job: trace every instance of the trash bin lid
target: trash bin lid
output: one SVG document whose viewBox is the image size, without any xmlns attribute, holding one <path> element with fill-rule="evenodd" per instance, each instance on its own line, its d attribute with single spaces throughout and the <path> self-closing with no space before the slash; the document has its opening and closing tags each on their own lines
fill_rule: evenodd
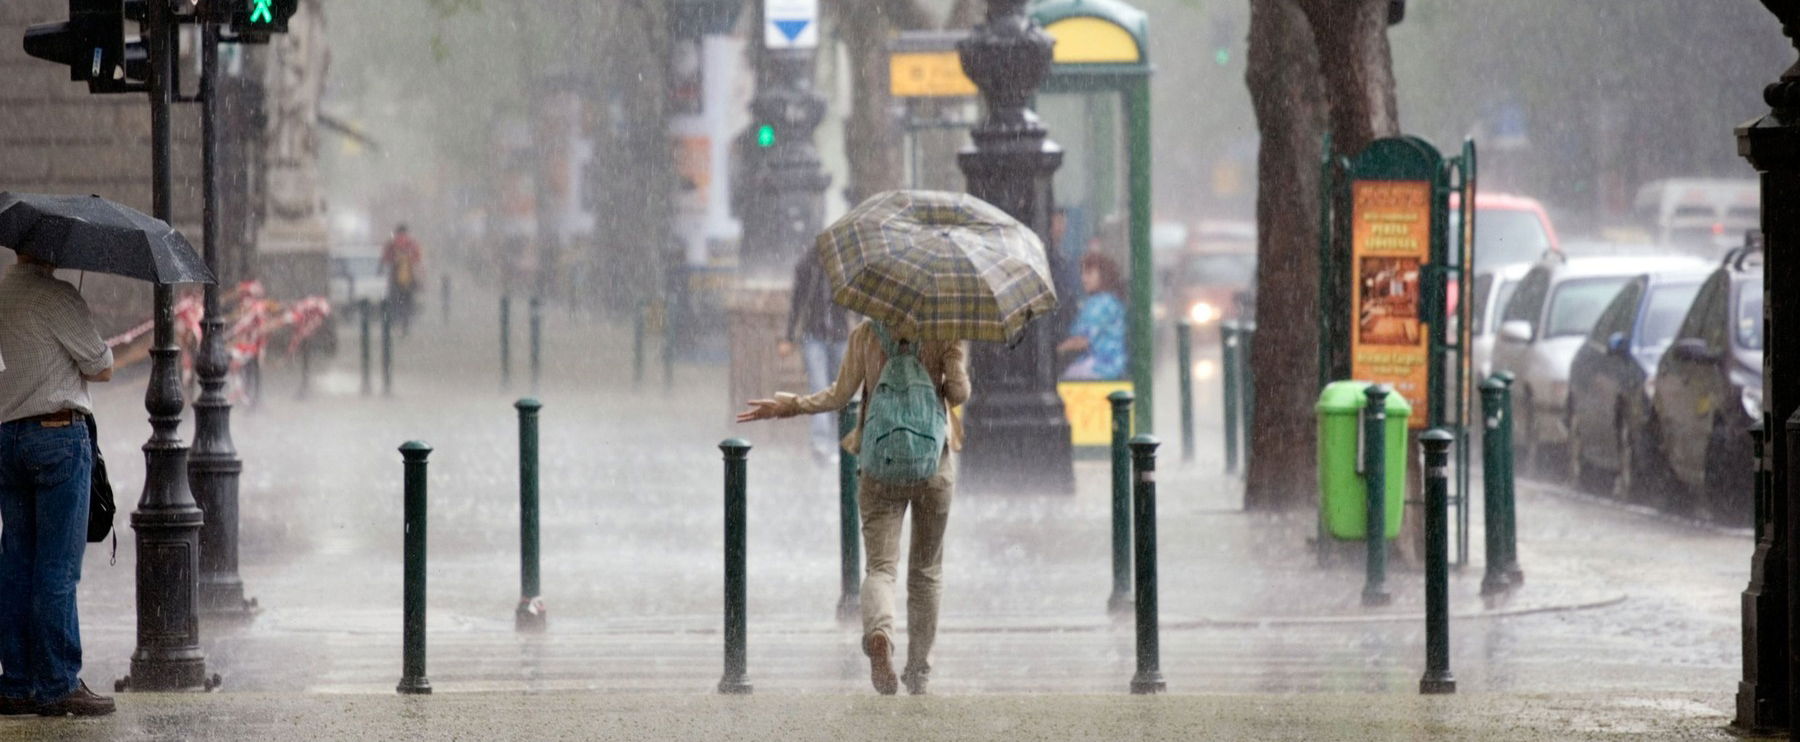
<svg viewBox="0 0 1800 742">
<path fill-rule="evenodd" d="M 1356 413 L 1361 411 L 1366 403 L 1365 391 L 1373 382 L 1351 380 L 1345 380 L 1330 383 L 1322 390 L 1318 401 L 1315 406 L 1315 413 Z M 1412 410 L 1411 406 L 1403 396 L 1396 392 L 1388 395 L 1385 406 L 1387 415 L 1390 419 L 1397 417 L 1408 418 Z"/>
</svg>

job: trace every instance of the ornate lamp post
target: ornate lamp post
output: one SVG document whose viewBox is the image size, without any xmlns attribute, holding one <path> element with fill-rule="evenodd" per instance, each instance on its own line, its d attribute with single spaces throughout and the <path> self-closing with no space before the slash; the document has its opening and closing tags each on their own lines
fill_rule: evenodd
<svg viewBox="0 0 1800 742">
<path fill-rule="evenodd" d="M 197 583 L 200 528 L 203 516 L 190 491 L 186 469 L 188 450 L 177 434 L 183 406 L 172 312 L 173 288 L 159 284 L 154 289 L 154 326 L 151 373 L 145 400 L 153 433 L 143 448 L 146 458 L 146 486 L 131 520 L 138 539 L 136 578 L 137 646 L 131 658 L 131 675 L 117 683 L 121 690 L 162 691 L 206 688 L 205 656 L 199 645 Z M 171 0 L 149 0 L 145 25 L 149 53 L 154 216 L 172 223 L 171 116 L 177 29 Z"/>
<path fill-rule="evenodd" d="M 1031 227 L 1048 244 L 1052 197 L 1052 176 L 1062 162 L 1062 148 L 1047 138 L 1047 132 L 1028 103 L 1049 72 L 1054 41 L 1025 12 L 1027 0 L 988 0 L 985 21 L 957 45 L 963 68 L 985 101 L 986 117 L 972 132 L 973 145 L 959 153 L 958 162 L 966 178 L 968 192 L 995 205 Z M 1034 493 L 1074 491 L 1070 431 L 1055 385 L 1054 342 L 1043 322 L 1033 324 L 1015 346 L 985 343 L 971 346 L 971 376 L 982 380 L 968 406 L 968 434 L 964 452 L 963 483 L 976 490 L 1017 490 Z M 1058 250 L 1049 249 L 1052 275 L 1060 275 Z M 1059 296 L 1068 297 L 1071 287 L 1057 286 Z"/>
<path fill-rule="evenodd" d="M 821 227 L 823 195 L 831 180 L 823 171 L 813 134 L 825 115 L 825 101 L 813 88 L 815 45 L 791 39 L 786 47 L 764 47 L 758 56 L 757 91 L 751 102 L 752 124 L 748 136 L 750 171 L 742 185 L 737 210 L 743 222 L 742 267 L 746 278 L 785 279 L 804 250 L 809 249 Z M 764 11 L 758 10 L 759 28 L 770 23 Z"/>
<path fill-rule="evenodd" d="M 253 604 L 245 600 L 242 581 L 238 575 L 238 507 L 239 479 L 242 468 L 230 432 L 231 406 L 224 393 L 229 362 L 224 341 L 225 320 L 220 307 L 218 282 L 204 286 L 204 313 L 202 340 L 195 366 L 202 392 L 193 405 L 195 420 L 194 445 L 186 467 L 196 502 L 206 517 L 199 533 L 199 605 L 207 615 L 242 617 L 249 615 Z M 202 71 L 200 81 L 202 132 L 203 249 L 207 266 L 218 281 L 223 281 L 219 196 L 219 126 L 221 110 L 219 79 L 219 26 L 211 21 L 202 24 Z"/>
<path fill-rule="evenodd" d="M 1800 448 L 1793 417 L 1800 408 L 1800 389 L 1789 381 L 1800 374 L 1800 302 L 1791 292 L 1770 289 L 1791 286 L 1800 276 L 1800 260 L 1787 253 L 1800 247 L 1800 210 L 1793 197 L 1800 192 L 1800 63 L 1794 64 L 1763 91 L 1772 112 L 1737 129 L 1739 151 L 1760 173 L 1762 196 L 1762 226 L 1765 248 L 1764 310 L 1765 314 L 1764 389 L 1768 487 L 1757 520 L 1757 539 L 1750 583 L 1743 595 L 1744 677 L 1738 690 L 1736 726 L 1761 730 L 1792 729 L 1794 709 L 1800 708 L 1800 656 L 1791 619 L 1800 614 L 1800 552 L 1791 541 L 1800 531 L 1800 510 L 1791 505 L 1800 483 L 1789 471 Z M 1800 44 L 1800 0 L 1761 0 L 1782 22 L 1784 32 Z"/>
</svg>

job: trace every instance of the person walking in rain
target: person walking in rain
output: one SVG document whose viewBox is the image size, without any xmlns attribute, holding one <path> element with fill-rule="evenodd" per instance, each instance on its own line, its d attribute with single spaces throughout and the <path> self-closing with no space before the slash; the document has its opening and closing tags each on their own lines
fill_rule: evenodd
<svg viewBox="0 0 1800 742">
<path fill-rule="evenodd" d="M 785 338 L 778 346 L 778 352 L 784 357 L 792 354 L 798 345 L 809 386 L 814 389 L 824 388 L 836 377 L 841 361 L 846 354 L 849 323 L 846 310 L 832 302 L 830 285 L 816 252 L 808 250 L 796 263 L 791 303 Z M 836 421 L 830 414 L 815 414 L 811 416 L 812 455 L 816 464 L 829 465 L 838 446 Z"/>
<path fill-rule="evenodd" d="M 86 384 L 111 379 L 113 355 L 98 333 L 86 303 L 75 287 L 54 277 L 51 263 L 20 253 L 19 263 L 9 268 L 0 282 L 0 348 L 7 362 L 0 374 L 0 487 L 0 715 L 102 715 L 114 712 L 114 700 L 93 693 L 79 677 L 82 654 L 76 595 L 88 529 L 93 450 L 84 417 L 93 412 Z"/>
<path fill-rule="evenodd" d="M 941 590 L 943 541 L 955 478 L 952 453 L 961 447 L 960 422 L 947 411 L 966 402 L 971 391 L 963 343 L 954 341 L 914 342 L 894 335 L 874 321 L 864 321 L 849 333 L 847 352 L 836 380 L 829 388 L 804 396 L 783 392 L 770 399 L 751 400 L 736 420 L 743 422 L 837 411 L 845 407 L 860 389 L 864 403 L 857 427 L 842 440 L 842 449 L 855 455 L 864 451 L 872 397 L 892 356 L 913 353 L 935 388 L 936 404 L 943 406 L 948 421 L 944 444 L 930 476 L 916 483 L 897 484 L 872 474 L 866 460 L 859 476 L 860 505 L 867 569 L 860 597 L 863 623 L 863 649 L 869 659 L 872 685 L 882 694 L 895 694 L 902 679 L 910 694 L 925 694 L 931 668 L 929 658 L 935 638 Z M 898 679 L 892 665 L 897 568 L 902 521 L 909 509 L 912 513 L 911 548 L 907 584 L 908 645 L 906 666 Z"/>
<path fill-rule="evenodd" d="M 388 274 L 388 286 L 387 303 L 389 311 L 395 312 L 403 336 L 410 336 L 410 324 L 415 308 L 416 292 L 419 284 L 422 259 L 422 250 L 417 241 L 410 236 L 407 225 L 403 223 L 396 226 L 392 237 L 383 247 L 380 263 L 382 270 Z"/>
</svg>

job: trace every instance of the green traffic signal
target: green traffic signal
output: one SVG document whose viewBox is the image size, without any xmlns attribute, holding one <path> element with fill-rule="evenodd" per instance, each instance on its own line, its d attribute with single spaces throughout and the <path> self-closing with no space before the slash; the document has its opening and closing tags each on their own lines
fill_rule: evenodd
<svg viewBox="0 0 1800 742">
<path fill-rule="evenodd" d="M 249 18 L 250 24 L 273 24 L 275 20 L 272 6 L 273 0 L 252 0 L 252 7 Z"/>
<path fill-rule="evenodd" d="M 1215 51 L 1214 60 L 1219 66 L 1227 66 L 1230 64 L 1231 54 L 1230 49 L 1226 47 L 1220 47 Z"/>
<path fill-rule="evenodd" d="M 772 124 L 761 124 L 758 129 L 756 138 L 757 144 L 761 148 L 769 148 L 774 146 L 776 142 L 776 133 Z"/>
</svg>

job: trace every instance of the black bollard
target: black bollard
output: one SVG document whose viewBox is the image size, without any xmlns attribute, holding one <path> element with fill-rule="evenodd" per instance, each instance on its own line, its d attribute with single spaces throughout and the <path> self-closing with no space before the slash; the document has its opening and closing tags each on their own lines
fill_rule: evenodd
<svg viewBox="0 0 1800 742">
<path fill-rule="evenodd" d="M 640 386 L 643 380 L 645 364 L 645 351 L 646 319 L 647 303 L 640 300 L 636 305 L 633 317 L 633 383 Z"/>
<path fill-rule="evenodd" d="M 1221 324 L 1221 373 L 1223 393 L 1223 431 L 1226 474 L 1234 474 L 1238 472 L 1239 449 L 1239 387 L 1238 380 L 1239 368 L 1238 357 L 1240 352 L 1237 322 L 1224 320 Z"/>
<path fill-rule="evenodd" d="M 426 650 L 427 458 L 433 449 L 422 441 L 410 441 L 399 447 L 404 463 L 403 675 L 396 689 L 400 694 L 428 694 L 433 691 L 426 675 Z"/>
<path fill-rule="evenodd" d="M 1421 434 L 1420 439 L 1424 452 L 1424 465 L 1426 549 L 1426 668 L 1420 682 L 1420 694 L 1449 694 L 1455 692 L 1456 682 L 1450 670 L 1450 649 L 1448 595 L 1448 478 L 1449 451 L 1455 437 L 1441 429 L 1434 429 Z"/>
<path fill-rule="evenodd" d="M 861 552 L 858 492 L 858 460 L 856 454 L 839 449 L 841 592 L 837 613 L 838 620 L 847 622 L 857 620 L 860 616 Z M 852 399 L 840 413 L 840 439 L 854 430 L 859 420 L 859 402 Z"/>
<path fill-rule="evenodd" d="M 1192 395 L 1193 379 L 1191 344 L 1192 326 L 1185 318 L 1176 322 L 1177 356 L 1179 400 L 1181 405 L 1180 422 L 1182 463 L 1186 464 L 1192 462 L 1195 456 L 1193 399 Z"/>
<path fill-rule="evenodd" d="M 392 350 L 393 346 L 392 335 L 393 303 L 389 300 L 384 299 L 382 303 L 381 318 L 381 367 L 383 394 L 392 396 Z"/>
<path fill-rule="evenodd" d="M 358 302 L 360 317 L 360 364 L 361 394 L 368 397 L 372 392 L 371 369 L 371 332 L 372 310 L 371 304 L 367 299 L 363 299 Z"/>
<path fill-rule="evenodd" d="M 1504 523 L 1503 506 L 1510 476 L 1510 409 L 1507 386 L 1497 377 L 1490 377 L 1479 385 L 1483 415 L 1483 504 L 1485 567 L 1480 594 L 1493 596 L 1511 588 L 1505 569 Z"/>
<path fill-rule="evenodd" d="M 1112 563 L 1113 586 L 1107 602 L 1108 612 L 1122 613 L 1132 607 L 1131 581 L 1132 577 L 1131 541 L 1132 461 L 1128 443 L 1131 427 L 1131 407 L 1135 396 L 1129 391 L 1120 390 L 1107 395 L 1112 411 L 1111 465 L 1112 483 Z"/>
<path fill-rule="evenodd" d="M 1253 448 L 1252 436 L 1254 431 L 1255 411 L 1255 368 L 1252 362 L 1257 328 L 1256 323 L 1247 321 L 1240 324 L 1239 337 L 1240 348 L 1237 358 L 1239 366 L 1239 395 L 1241 408 L 1240 435 L 1246 459 Z"/>
<path fill-rule="evenodd" d="M 1137 669 L 1129 687 L 1132 694 L 1154 694 L 1166 691 L 1166 683 L 1160 670 L 1160 657 L 1156 525 L 1156 450 L 1160 444 L 1154 436 L 1138 435 L 1129 442 L 1132 451 L 1134 475 L 1135 596 Z"/>
<path fill-rule="evenodd" d="M 1381 606 L 1391 603 L 1391 596 L 1385 588 L 1386 558 L 1386 491 L 1385 454 L 1386 400 L 1390 392 L 1386 385 L 1372 384 L 1365 391 L 1366 400 L 1363 414 L 1364 430 L 1364 471 L 1366 515 L 1366 571 L 1362 602 L 1364 606 Z"/>
<path fill-rule="evenodd" d="M 510 388 L 510 322 L 511 308 L 510 295 L 504 294 L 499 299 L 499 315 L 501 383 L 503 388 Z"/>
<path fill-rule="evenodd" d="M 540 388 L 541 368 L 541 348 L 542 308 L 541 299 L 534 295 L 529 300 L 529 365 L 531 390 L 535 395 Z"/>
<path fill-rule="evenodd" d="M 522 632 L 540 632 L 545 629 L 547 618 L 540 582 L 539 480 L 538 473 L 539 414 L 542 405 L 536 398 L 526 397 L 515 402 L 519 423 L 519 454 L 521 569 L 521 598 L 515 613 L 515 629 Z"/>
<path fill-rule="evenodd" d="M 452 280 L 448 274 L 443 274 L 440 281 L 441 289 L 440 293 L 442 321 L 447 326 L 450 321 L 451 297 Z"/>
<path fill-rule="evenodd" d="M 751 445 L 743 439 L 731 438 L 719 444 L 725 463 L 725 494 L 724 673 L 717 687 L 720 694 L 750 694 L 753 688 L 747 676 L 747 645 L 746 514 L 747 458 Z"/>
<path fill-rule="evenodd" d="M 677 306 L 672 299 L 666 298 L 663 303 L 662 324 L 661 360 L 663 371 L 663 379 L 665 390 L 672 388 L 674 379 L 675 351 L 675 326 Z"/>
</svg>

